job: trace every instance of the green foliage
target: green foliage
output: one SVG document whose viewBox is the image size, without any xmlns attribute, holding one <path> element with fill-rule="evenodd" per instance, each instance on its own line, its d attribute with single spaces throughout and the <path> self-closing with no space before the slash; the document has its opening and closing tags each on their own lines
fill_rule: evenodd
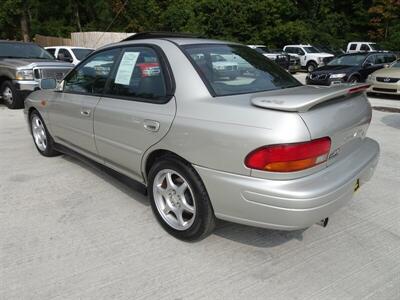
<svg viewBox="0 0 400 300">
<path fill-rule="evenodd" d="M 24 11 L 29 18 L 31 37 L 38 34 L 68 37 L 70 32 L 83 31 L 124 31 L 128 32 L 157 31 L 189 32 L 212 38 L 218 38 L 246 43 L 265 44 L 271 47 L 281 47 L 286 44 L 295 43 L 313 43 L 344 48 L 347 42 L 357 40 L 370 40 L 380 42 L 387 48 L 399 50 L 400 46 L 400 0 L 251 0 L 247 1 L 239 0 L 67 0 L 63 1 L 45 0 L 0 0 L 0 39 L 21 39 L 20 19 Z"/>
</svg>

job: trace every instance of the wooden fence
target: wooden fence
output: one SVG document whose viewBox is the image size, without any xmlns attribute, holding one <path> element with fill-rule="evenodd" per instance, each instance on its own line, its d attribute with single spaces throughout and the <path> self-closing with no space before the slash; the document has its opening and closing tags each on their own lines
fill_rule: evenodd
<svg viewBox="0 0 400 300">
<path fill-rule="evenodd" d="M 35 35 L 35 42 L 43 47 L 52 46 L 74 46 L 81 47 L 94 48 L 95 49 L 104 45 L 120 41 L 135 33 L 128 33 L 106 32 L 75 32 L 71 34 L 71 38 L 63 38 L 48 36 L 39 35 Z"/>
</svg>

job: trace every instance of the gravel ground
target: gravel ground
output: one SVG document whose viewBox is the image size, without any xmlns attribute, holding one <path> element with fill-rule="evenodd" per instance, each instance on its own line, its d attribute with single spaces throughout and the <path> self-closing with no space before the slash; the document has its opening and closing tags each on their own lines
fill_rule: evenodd
<svg viewBox="0 0 400 300">
<path fill-rule="evenodd" d="M 356 193 L 354 200 L 331 217 L 329 227 L 314 226 L 304 231 L 284 232 L 248 227 L 220 221 L 213 235 L 198 243 L 184 243 L 173 238 L 163 231 L 154 218 L 146 198 L 126 182 L 122 182 L 98 169 L 67 156 L 46 159 L 38 154 L 28 133 L 22 111 L 10 111 L 0 104 L 0 299 L 249 299 L 400 299 L 400 114 L 375 111 L 368 135 L 381 143 L 382 156 L 374 177 Z M 400 100 L 372 99 L 373 104 L 397 106 Z"/>
</svg>

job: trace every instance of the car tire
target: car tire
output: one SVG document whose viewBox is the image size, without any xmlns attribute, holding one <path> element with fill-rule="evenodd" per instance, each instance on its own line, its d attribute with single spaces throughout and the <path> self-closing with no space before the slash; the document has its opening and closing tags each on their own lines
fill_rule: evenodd
<svg viewBox="0 0 400 300">
<path fill-rule="evenodd" d="M 317 64 L 314 62 L 309 62 L 306 67 L 308 72 L 309 73 L 313 72 L 317 67 Z"/>
<path fill-rule="evenodd" d="M 0 89 L 0 94 L 2 97 L 3 103 L 10 109 L 19 109 L 24 107 L 24 101 L 23 99 L 16 89 L 12 83 L 12 82 L 7 80 L 2 83 Z"/>
<path fill-rule="evenodd" d="M 51 157 L 56 156 L 60 154 L 59 152 L 55 150 L 54 145 L 54 141 L 47 129 L 47 128 L 43 120 L 38 111 L 34 110 L 29 116 L 30 126 L 31 132 L 33 139 L 35 145 L 40 154 L 47 157 Z"/>
<path fill-rule="evenodd" d="M 209 197 L 205 187 L 200 177 L 191 165 L 177 157 L 168 155 L 155 162 L 150 169 L 148 177 L 148 192 L 152 209 L 158 221 L 166 231 L 176 238 L 187 241 L 199 240 L 209 235 L 213 230 L 215 226 L 215 217 Z"/>
<path fill-rule="evenodd" d="M 354 76 L 354 75 L 350 77 L 348 81 L 350 83 L 351 83 L 355 84 L 360 82 L 360 80 L 358 76 Z"/>
</svg>

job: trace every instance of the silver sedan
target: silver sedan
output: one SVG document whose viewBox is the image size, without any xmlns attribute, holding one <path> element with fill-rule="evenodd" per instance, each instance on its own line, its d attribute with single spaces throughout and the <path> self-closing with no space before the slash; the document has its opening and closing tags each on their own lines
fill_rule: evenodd
<svg viewBox="0 0 400 300">
<path fill-rule="evenodd" d="M 371 108 L 364 94 L 367 85 L 324 87 L 304 86 L 273 62 L 248 47 L 234 43 L 172 35 L 138 34 L 122 42 L 101 48 L 93 53 L 74 69 L 56 86 L 53 80 L 42 80 L 42 90 L 29 95 L 25 104 L 25 112 L 35 145 L 42 155 L 49 156 L 66 153 L 88 158 L 146 185 L 154 214 L 162 226 L 171 234 L 180 239 L 193 240 L 204 237 L 213 230 L 217 218 L 248 225 L 285 230 L 294 230 L 308 227 L 315 223 L 326 224 L 328 216 L 347 203 L 353 195 L 372 175 L 379 158 L 379 144 L 366 136 L 371 118 Z M 221 75 L 212 59 L 216 55 L 246 62 L 246 71 L 235 76 Z"/>
</svg>

